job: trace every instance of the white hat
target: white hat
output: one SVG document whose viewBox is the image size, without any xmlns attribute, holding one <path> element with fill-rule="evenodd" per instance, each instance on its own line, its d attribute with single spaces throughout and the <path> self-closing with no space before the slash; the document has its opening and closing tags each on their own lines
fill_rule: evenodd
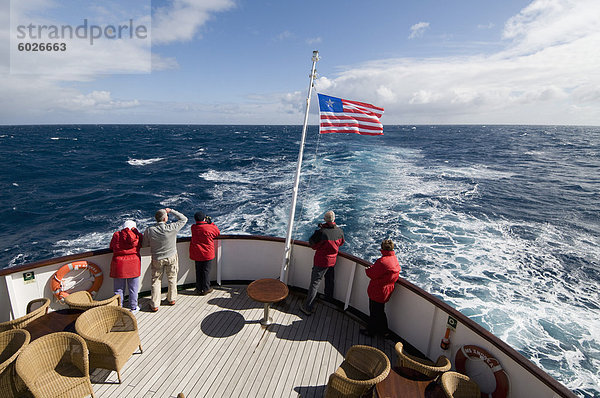
<svg viewBox="0 0 600 398">
<path fill-rule="evenodd" d="M 127 228 L 131 229 L 136 228 L 136 222 L 132 220 L 127 220 L 123 225 L 123 229 L 126 228 Z"/>
</svg>

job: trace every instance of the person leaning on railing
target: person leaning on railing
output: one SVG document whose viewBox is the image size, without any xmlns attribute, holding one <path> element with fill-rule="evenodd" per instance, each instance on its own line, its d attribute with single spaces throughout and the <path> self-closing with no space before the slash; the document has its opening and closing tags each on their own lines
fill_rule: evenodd
<svg viewBox="0 0 600 398">
<path fill-rule="evenodd" d="M 334 267 L 336 263 L 339 249 L 345 242 L 343 230 L 335 224 L 335 213 L 332 211 L 327 211 L 324 215 L 324 219 L 325 223 L 318 225 L 319 229 L 315 231 L 309 239 L 309 243 L 311 247 L 315 252 L 311 274 L 311 279 L 306 299 L 300 306 L 301 311 L 307 315 L 311 315 L 315 311 L 314 304 L 317 294 L 317 290 L 323 278 L 325 279 L 325 298 L 329 300 L 333 298 L 334 288 Z"/>
<path fill-rule="evenodd" d="M 369 307 L 370 315 L 367 329 L 361 329 L 359 332 L 364 335 L 371 336 L 378 334 L 385 336 L 388 332 L 388 326 L 387 317 L 385 313 L 385 304 L 390 298 L 401 270 L 399 263 L 394 251 L 394 244 L 392 240 L 388 239 L 381 242 L 381 252 L 382 256 L 370 267 L 366 269 L 366 275 L 371 279 L 369 283 L 367 291 L 369 298 Z"/>
<path fill-rule="evenodd" d="M 121 230 L 114 233 L 110 243 L 110 248 L 113 252 L 113 255 L 110 266 L 110 276 L 113 280 L 115 294 L 119 294 L 121 301 L 121 305 L 123 305 L 124 291 L 127 284 L 129 295 L 129 304 L 130 310 L 134 313 L 139 311 L 138 301 L 139 279 L 141 272 L 141 258 L 140 253 L 143 237 L 136 227 L 136 223 L 132 220 L 126 220 Z"/>
<path fill-rule="evenodd" d="M 210 281 L 209 276 L 215 257 L 214 239 L 220 234 L 219 228 L 212 222 L 211 218 L 205 215 L 202 211 L 198 211 L 194 215 L 196 223 L 190 227 L 192 235 L 189 248 L 189 253 L 190 259 L 195 261 L 196 283 L 196 294 L 203 295 L 210 294 L 213 290 L 210 286 Z"/>
</svg>

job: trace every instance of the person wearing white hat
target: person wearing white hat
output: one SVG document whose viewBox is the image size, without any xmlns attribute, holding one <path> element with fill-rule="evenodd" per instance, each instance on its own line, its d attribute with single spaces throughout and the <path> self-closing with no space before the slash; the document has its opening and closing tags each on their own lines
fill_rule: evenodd
<svg viewBox="0 0 600 398">
<path fill-rule="evenodd" d="M 124 304 L 124 292 L 126 287 L 128 287 L 129 297 L 129 308 L 136 314 L 139 310 L 138 301 L 139 279 L 141 272 L 141 260 L 140 251 L 143 237 L 136 227 L 136 223 L 132 220 L 126 220 L 121 230 L 115 232 L 111 240 L 110 247 L 113 253 L 110 269 L 110 275 L 113 279 L 114 290 L 115 294 L 119 294 L 121 299 L 121 304 Z"/>
</svg>

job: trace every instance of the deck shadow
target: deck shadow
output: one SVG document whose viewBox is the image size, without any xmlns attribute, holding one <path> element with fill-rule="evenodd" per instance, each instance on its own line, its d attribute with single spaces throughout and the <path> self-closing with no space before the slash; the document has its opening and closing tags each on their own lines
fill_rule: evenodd
<svg viewBox="0 0 600 398">
<path fill-rule="evenodd" d="M 234 289 L 223 287 L 215 288 L 213 289 L 218 290 L 227 291 L 230 295 L 230 297 L 218 297 L 210 298 L 207 302 L 208 304 L 215 305 L 222 308 L 234 310 L 238 311 L 242 310 L 246 310 L 262 308 L 264 304 L 250 300 L 247 295 L 245 289 Z"/>
<path fill-rule="evenodd" d="M 240 332 L 246 323 L 248 323 L 242 315 L 234 311 L 225 310 L 215 312 L 208 315 L 201 322 L 201 331 L 208 336 L 216 338 L 224 338 L 232 336 Z"/>
<path fill-rule="evenodd" d="M 319 398 L 324 397 L 326 388 L 326 385 L 321 385 L 319 386 L 302 386 L 294 387 L 294 391 L 298 393 L 298 396 L 302 398 L 308 398 L 312 397 Z"/>
</svg>

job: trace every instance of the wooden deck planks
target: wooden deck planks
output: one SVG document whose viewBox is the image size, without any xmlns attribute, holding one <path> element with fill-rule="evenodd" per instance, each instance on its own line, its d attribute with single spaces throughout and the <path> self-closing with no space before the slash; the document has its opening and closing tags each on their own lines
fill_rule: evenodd
<svg viewBox="0 0 600 398">
<path fill-rule="evenodd" d="M 322 395 L 329 376 L 339 365 L 350 346 L 356 344 L 368 344 L 382 349 L 392 361 L 393 342 L 379 338 L 370 339 L 358 334 L 360 324 L 330 304 L 318 303 L 316 313 L 309 317 L 300 312 L 299 305 L 304 296 L 292 292 L 285 301 L 274 305 L 270 311 L 274 324 L 265 329 L 259 322 L 263 315 L 263 305 L 252 301 L 246 294 L 246 286 L 226 286 L 215 289 L 209 296 L 195 296 L 189 291 L 180 292 L 176 306 L 161 306 L 157 313 L 140 311 L 137 316 L 144 353 L 135 353 L 121 371 L 123 383 L 118 385 L 116 372 L 97 369 L 92 373 L 92 383 L 97 397 L 175 397 L 181 391 L 188 397 L 247 396 L 310 397 Z M 141 299 L 141 305 L 149 308 L 148 299 Z"/>
</svg>

